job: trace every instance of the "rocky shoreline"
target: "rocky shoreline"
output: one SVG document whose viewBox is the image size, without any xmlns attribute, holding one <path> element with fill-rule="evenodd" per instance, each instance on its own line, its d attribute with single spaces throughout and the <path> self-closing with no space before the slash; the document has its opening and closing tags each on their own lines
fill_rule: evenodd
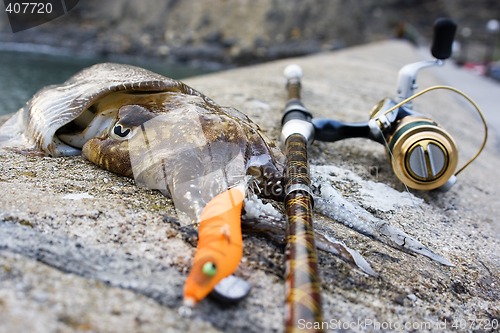
<svg viewBox="0 0 500 333">
<path fill-rule="evenodd" d="M 212 68 L 225 68 L 260 63 L 284 58 L 295 57 L 343 48 L 345 44 L 338 42 L 324 44 L 319 40 L 294 40 L 271 44 L 261 39 L 257 38 L 251 46 L 241 47 L 235 39 L 224 39 L 221 33 L 216 32 L 204 37 L 196 43 L 187 42 L 181 43 L 166 43 L 161 36 L 146 34 L 139 38 L 126 35 L 106 36 L 96 39 L 96 32 L 82 33 L 79 26 L 69 25 L 65 27 L 64 33 L 53 31 L 52 27 L 45 31 L 40 28 L 37 32 L 29 31 L 14 34 L 0 31 L 0 49 L 10 51 L 17 51 L 43 53 L 76 55 L 82 57 L 101 57 L 105 58 L 128 57 L 149 58 L 155 61 L 164 61 L 171 64 L 187 64 L 192 66 Z"/>
<path fill-rule="evenodd" d="M 46 45 L 63 50 L 70 50 L 75 54 L 90 54 L 98 56 L 120 55 L 154 57 L 173 62 L 207 63 L 227 66 L 244 65 L 338 49 L 389 38 L 402 38 L 417 43 L 427 43 L 431 39 L 433 22 L 440 16 L 452 17 L 459 24 L 459 28 L 468 27 L 473 33 L 468 44 L 468 56 L 475 57 L 481 53 L 488 38 L 483 33 L 485 20 L 498 17 L 500 7 L 487 0 L 476 1 L 472 4 L 468 0 L 450 1 L 401 2 L 392 0 L 353 2 L 321 0 L 297 0 L 279 1 L 257 0 L 222 1 L 218 0 L 151 0 L 147 1 L 119 0 L 87 0 L 81 2 L 67 14 L 52 21 L 28 30 L 12 33 L 5 11 L 0 13 L 0 42 Z M 479 42 L 479 48 L 473 45 Z"/>
<path fill-rule="evenodd" d="M 67 14 L 52 21 L 28 30 L 12 33 L 5 11 L 0 13 L 0 43 L 23 43 L 36 49 L 38 45 L 45 45 L 79 55 L 86 54 L 96 56 L 131 56 L 152 57 L 173 63 L 186 63 L 231 66 L 245 65 L 338 49 L 391 38 L 401 38 L 417 43 L 428 43 L 432 36 L 432 24 L 439 17 L 446 16 L 455 19 L 460 29 L 467 28 L 473 33 L 467 41 L 467 56 L 473 59 L 481 59 L 486 45 L 491 43 L 490 37 L 484 31 L 484 24 L 488 19 L 497 18 L 500 13 L 500 6 L 487 0 L 471 2 L 466 0 L 448 1 L 401 2 L 392 0 L 353 2 L 321 0 L 294 0 L 280 1 L 258 0 L 251 1 L 189 0 L 151 0 L 147 1 L 119 0 L 87 0 L 81 2 Z M 465 44 L 462 36 L 458 34 L 458 40 Z"/>
</svg>

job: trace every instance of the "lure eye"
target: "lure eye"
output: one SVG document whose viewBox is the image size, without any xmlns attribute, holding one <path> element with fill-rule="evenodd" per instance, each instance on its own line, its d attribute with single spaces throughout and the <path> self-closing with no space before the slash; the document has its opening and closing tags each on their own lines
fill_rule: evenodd
<svg viewBox="0 0 500 333">
<path fill-rule="evenodd" d="M 217 268 L 214 262 L 206 262 L 202 267 L 202 273 L 207 276 L 210 277 L 214 277 L 217 272 Z"/>
<path fill-rule="evenodd" d="M 110 133 L 110 135 L 114 138 L 118 140 L 122 140 L 127 139 L 129 138 L 132 132 L 133 131 L 129 128 L 124 127 L 122 124 L 116 123 L 114 127 L 112 129 Z"/>
</svg>

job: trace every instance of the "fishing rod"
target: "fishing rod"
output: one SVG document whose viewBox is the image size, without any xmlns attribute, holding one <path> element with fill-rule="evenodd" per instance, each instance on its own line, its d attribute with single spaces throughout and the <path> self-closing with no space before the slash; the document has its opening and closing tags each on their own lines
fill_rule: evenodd
<svg viewBox="0 0 500 333">
<path fill-rule="evenodd" d="M 322 321 L 320 286 L 315 248 L 312 215 L 313 200 L 311 193 L 307 152 L 308 145 L 314 140 L 329 142 L 358 137 L 370 139 L 385 145 L 395 174 L 406 186 L 420 190 L 449 189 L 455 182 L 456 176 L 476 159 L 485 146 L 488 129 L 483 115 L 477 106 L 468 96 L 454 88 L 446 86 L 434 86 L 415 93 L 417 73 L 423 68 L 443 65 L 445 60 L 451 56 L 452 45 L 457 25 L 451 19 L 443 18 L 435 22 L 433 43 L 431 50 L 434 60 L 416 62 L 405 66 L 399 71 L 397 100 L 384 99 L 374 107 L 367 122 L 349 123 L 331 119 L 314 119 L 302 102 L 300 97 L 302 70 L 298 65 L 290 65 L 284 70 L 287 81 L 288 100 L 282 118 L 281 139 L 284 143 L 287 162 L 285 166 L 285 205 L 287 221 L 287 237 L 285 273 L 286 287 L 286 311 L 285 316 L 286 332 L 299 331 L 298 320 L 304 323 L 318 323 Z M 484 135 L 482 144 L 477 153 L 457 171 L 455 171 L 458 159 L 457 147 L 452 137 L 439 125 L 433 120 L 413 110 L 412 100 L 420 96 L 439 89 L 445 89 L 459 94 L 472 104 L 478 113 L 484 125 Z M 315 325 L 300 325 L 307 328 Z"/>
<path fill-rule="evenodd" d="M 299 329 L 299 322 L 313 324 L 322 322 L 322 310 L 320 292 L 320 282 L 318 270 L 312 215 L 313 203 L 307 151 L 308 146 L 314 138 L 314 127 L 312 123 L 312 116 L 300 100 L 300 96 L 302 69 L 296 65 L 289 65 L 284 72 L 287 82 L 288 100 L 282 118 L 282 125 L 281 138 L 285 148 L 286 163 L 285 168 L 285 206 L 287 225 L 287 242 L 285 256 L 286 303 L 285 332 L 308 331 Z M 314 332 L 321 332 L 315 328 Z"/>
</svg>

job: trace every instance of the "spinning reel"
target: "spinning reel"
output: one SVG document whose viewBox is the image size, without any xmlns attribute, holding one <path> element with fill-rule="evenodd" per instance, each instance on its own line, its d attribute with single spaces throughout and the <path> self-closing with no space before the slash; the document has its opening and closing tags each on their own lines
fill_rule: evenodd
<svg viewBox="0 0 500 333">
<path fill-rule="evenodd" d="M 398 86 L 398 97 L 396 101 L 386 98 L 379 103 L 372 109 L 369 121 L 365 123 L 346 123 L 329 119 L 312 119 L 316 140 L 331 142 L 354 137 L 365 137 L 381 143 L 386 146 L 393 170 L 398 179 L 402 181 L 408 187 L 419 190 L 431 190 L 439 188 L 446 191 L 456 182 L 456 175 L 468 166 L 480 153 L 485 145 L 487 137 L 487 127 L 484 117 L 477 106 L 471 99 L 455 88 L 443 86 L 435 86 L 414 94 L 416 87 L 416 75 L 420 69 L 433 66 L 442 66 L 445 59 L 450 57 L 456 26 L 452 20 L 443 18 L 436 21 L 434 27 L 434 36 L 431 52 L 436 59 L 429 61 L 422 61 L 406 65 L 399 71 Z M 477 154 L 459 170 L 455 172 L 458 162 L 458 153 L 457 146 L 451 135 L 432 119 L 413 110 L 412 100 L 428 92 L 437 89 L 447 89 L 458 93 L 468 100 L 477 110 L 485 126 L 485 134 L 483 143 Z"/>
</svg>

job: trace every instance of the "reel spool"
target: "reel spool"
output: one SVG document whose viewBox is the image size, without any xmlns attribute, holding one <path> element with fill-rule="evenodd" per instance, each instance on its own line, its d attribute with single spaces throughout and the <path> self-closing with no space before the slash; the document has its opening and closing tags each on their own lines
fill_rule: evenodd
<svg viewBox="0 0 500 333">
<path fill-rule="evenodd" d="M 348 123 L 332 119 L 312 119 L 314 139 L 319 141 L 332 142 L 349 138 L 360 137 L 367 138 L 385 145 L 388 153 L 392 168 L 398 179 L 404 183 L 407 187 L 419 190 L 430 190 L 439 189 L 445 191 L 449 190 L 456 181 L 456 176 L 473 162 L 480 155 L 486 144 L 488 133 L 487 123 L 480 109 L 472 99 L 457 89 L 447 86 L 434 86 L 415 93 L 417 86 L 416 82 L 418 72 L 425 68 L 444 65 L 444 60 L 451 56 L 453 39 L 456 31 L 456 25 L 451 19 L 441 18 L 436 21 L 434 27 L 434 37 L 431 52 L 435 59 L 411 63 L 402 67 L 398 74 L 397 97 L 395 101 L 388 98 L 381 100 L 372 110 L 368 122 L 358 123 Z M 457 146 L 452 136 L 437 123 L 431 119 L 413 110 L 412 100 L 426 93 L 438 89 L 445 89 L 461 95 L 475 108 L 484 126 L 484 135 L 482 144 L 475 155 L 456 171 L 458 162 L 458 151 Z"/>
<path fill-rule="evenodd" d="M 458 163 L 458 153 L 457 146 L 450 134 L 440 127 L 430 119 L 408 116 L 399 123 L 392 135 L 387 139 L 389 155 L 393 171 L 399 180 L 400 180 L 409 187 L 419 190 L 432 190 L 440 187 L 444 185 L 451 179 L 450 187 L 455 181 L 455 177 L 452 178 Z"/>
<path fill-rule="evenodd" d="M 451 20 L 442 18 L 436 21 L 434 27 L 434 37 L 431 52 L 435 60 L 417 62 L 404 66 L 400 71 L 398 77 L 398 105 L 390 99 L 383 100 L 371 111 L 369 124 L 372 133 L 378 140 L 386 145 L 393 170 L 398 179 L 402 181 L 406 186 L 419 190 L 431 190 L 442 187 L 447 191 L 456 181 L 454 174 L 458 161 L 458 153 L 457 146 L 451 135 L 431 119 L 423 116 L 413 111 L 412 100 L 418 96 L 413 94 L 416 87 L 416 78 L 419 71 L 424 68 L 443 65 L 445 60 L 451 56 L 452 45 L 457 25 Z"/>
<path fill-rule="evenodd" d="M 488 133 L 487 123 L 481 111 L 475 102 L 462 92 L 452 87 L 444 86 L 432 86 L 396 104 L 395 102 L 389 99 L 384 99 L 372 109 L 368 124 L 372 139 L 385 145 L 390 159 L 393 170 L 398 179 L 411 188 L 419 190 L 430 190 L 439 189 L 445 191 L 449 190 L 456 182 L 456 176 L 473 162 L 480 154 L 486 145 Z M 476 110 L 484 126 L 484 135 L 482 144 L 476 154 L 457 171 L 458 157 L 458 148 L 453 137 L 436 122 L 413 111 L 410 102 L 414 99 L 426 93 L 440 89 L 450 90 L 464 97 Z"/>
</svg>

